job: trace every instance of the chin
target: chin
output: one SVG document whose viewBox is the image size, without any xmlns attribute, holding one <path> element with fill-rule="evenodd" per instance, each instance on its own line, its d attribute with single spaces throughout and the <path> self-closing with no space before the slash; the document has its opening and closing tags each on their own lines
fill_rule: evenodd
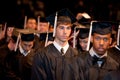
<svg viewBox="0 0 120 80">
<path fill-rule="evenodd" d="M 98 51 L 98 55 L 104 55 L 106 53 L 103 51 Z"/>
</svg>

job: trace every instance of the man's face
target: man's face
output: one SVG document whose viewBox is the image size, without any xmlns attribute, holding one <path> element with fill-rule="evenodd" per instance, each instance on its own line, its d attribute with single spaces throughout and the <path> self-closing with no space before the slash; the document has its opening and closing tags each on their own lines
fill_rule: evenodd
<svg viewBox="0 0 120 80">
<path fill-rule="evenodd" d="M 37 25 L 37 23 L 35 19 L 29 19 L 26 24 L 26 28 L 35 29 L 36 29 Z"/>
<path fill-rule="evenodd" d="M 11 37 L 13 32 L 14 27 L 8 27 L 7 30 L 7 36 Z"/>
<path fill-rule="evenodd" d="M 82 39 L 79 38 L 79 45 L 81 46 L 82 50 L 86 51 L 88 40 L 88 38 Z"/>
<path fill-rule="evenodd" d="M 33 45 L 34 45 L 34 41 L 21 41 L 21 45 L 25 52 L 27 52 L 32 49 Z"/>
<path fill-rule="evenodd" d="M 49 26 L 47 22 L 40 22 L 39 25 L 38 32 L 39 30 L 42 34 L 42 32 L 47 32 L 49 27 Z"/>
<path fill-rule="evenodd" d="M 71 24 L 61 24 L 57 26 L 56 31 L 56 36 L 55 36 L 58 41 L 60 42 L 64 42 L 68 41 L 69 37 L 71 33 Z"/>
<path fill-rule="evenodd" d="M 112 40 L 111 35 L 111 34 L 102 35 L 95 33 L 93 35 L 93 48 L 95 52 L 99 55 L 101 55 L 105 54 L 105 53 L 109 47 L 109 45 L 110 45 Z"/>
</svg>

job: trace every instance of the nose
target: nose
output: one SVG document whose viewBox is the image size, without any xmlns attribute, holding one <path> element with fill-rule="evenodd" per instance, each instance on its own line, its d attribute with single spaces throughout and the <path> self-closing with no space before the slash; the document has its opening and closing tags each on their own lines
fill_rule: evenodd
<svg viewBox="0 0 120 80">
<path fill-rule="evenodd" d="M 64 31 L 65 34 L 67 30 L 66 29 L 62 30 Z"/>
<path fill-rule="evenodd" d="M 30 47 L 28 46 L 26 46 L 26 51 L 29 51 L 30 49 Z"/>
<path fill-rule="evenodd" d="M 100 40 L 100 45 L 103 45 L 104 43 L 103 39 Z"/>
</svg>

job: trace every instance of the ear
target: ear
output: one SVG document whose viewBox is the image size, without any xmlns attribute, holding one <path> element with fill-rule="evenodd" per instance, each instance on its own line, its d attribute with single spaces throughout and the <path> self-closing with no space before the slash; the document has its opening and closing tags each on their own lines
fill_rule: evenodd
<svg viewBox="0 0 120 80">
<path fill-rule="evenodd" d="M 91 34 L 91 38 L 90 40 L 93 44 L 93 36 Z"/>
<path fill-rule="evenodd" d="M 110 46 L 112 42 L 112 38 L 110 38 Z"/>
</svg>

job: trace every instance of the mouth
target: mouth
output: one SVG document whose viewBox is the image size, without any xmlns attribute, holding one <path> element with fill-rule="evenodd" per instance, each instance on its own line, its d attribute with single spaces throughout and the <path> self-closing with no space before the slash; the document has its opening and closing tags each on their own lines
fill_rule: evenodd
<svg viewBox="0 0 120 80">
<path fill-rule="evenodd" d="M 100 51 L 104 51 L 104 48 L 99 48 L 98 50 Z"/>
<path fill-rule="evenodd" d="M 62 36 L 63 39 L 67 39 L 69 37 L 66 36 Z"/>
</svg>

